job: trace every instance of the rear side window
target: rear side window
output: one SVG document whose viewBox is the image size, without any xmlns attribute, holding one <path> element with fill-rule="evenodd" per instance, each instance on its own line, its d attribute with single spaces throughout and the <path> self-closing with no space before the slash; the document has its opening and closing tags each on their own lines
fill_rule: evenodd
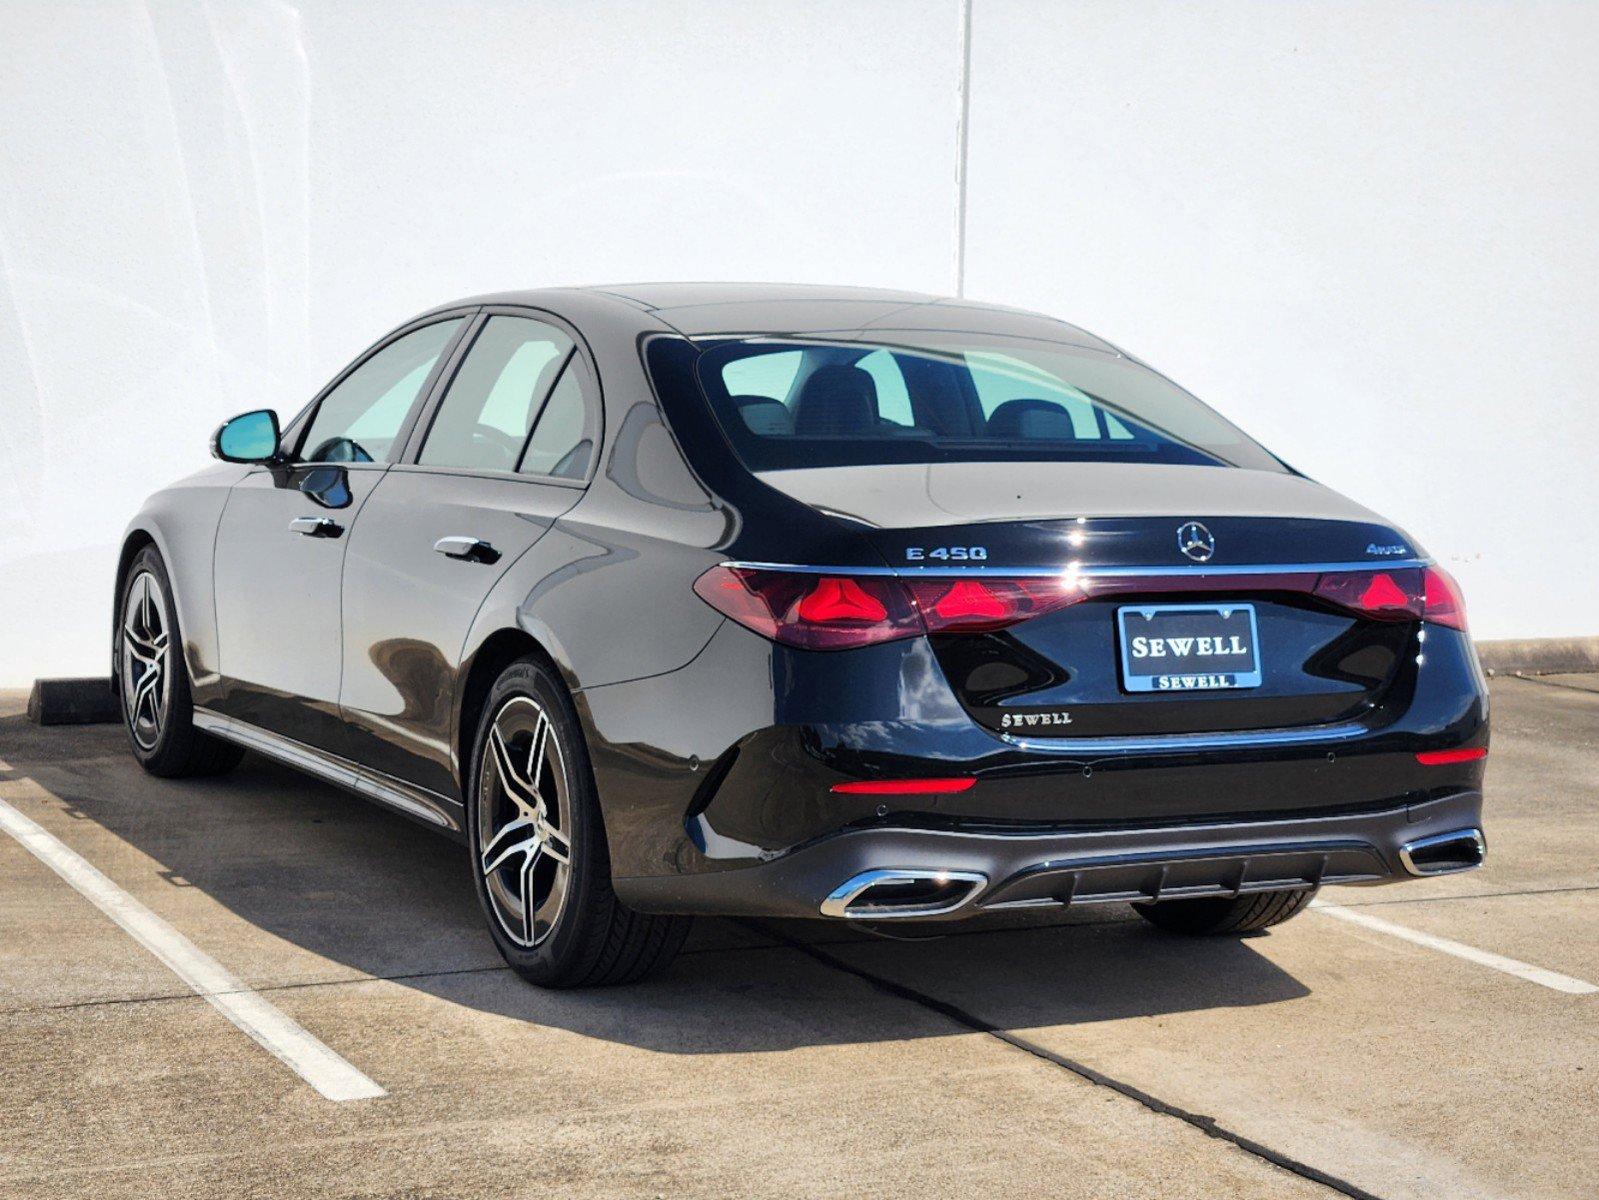
<svg viewBox="0 0 1599 1200">
<path fill-rule="evenodd" d="M 303 459 L 318 462 L 392 462 L 397 451 L 394 442 L 442 352 L 454 337 L 464 318 L 456 318 L 424 326 L 398 338 L 371 354 L 322 399 L 301 443 Z"/>
<path fill-rule="evenodd" d="M 695 367 L 700 395 L 688 401 L 706 403 L 745 467 L 757 471 L 881 463 L 1043 461 L 1134 461 L 1286 471 L 1281 462 L 1208 407 L 1163 376 L 1114 352 L 1030 337 L 906 331 L 899 340 L 891 331 L 873 331 L 874 339 L 830 341 L 784 337 L 710 340 Z M 658 387 L 670 384 L 658 371 Z"/>
<path fill-rule="evenodd" d="M 597 409 L 585 361 L 575 353 L 570 356 L 539 417 L 519 468 L 522 473 L 577 480 L 586 477 L 594 454 L 597 434 Z"/>
<path fill-rule="evenodd" d="M 424 465 L 508 472 L 516 471 L 533 429 L 575 350 L 571 337 L 553 325 L 532 318 L 498 315 L 490 317 L 479 331 L 437 411 L 417 461 Z"/>
</svg>

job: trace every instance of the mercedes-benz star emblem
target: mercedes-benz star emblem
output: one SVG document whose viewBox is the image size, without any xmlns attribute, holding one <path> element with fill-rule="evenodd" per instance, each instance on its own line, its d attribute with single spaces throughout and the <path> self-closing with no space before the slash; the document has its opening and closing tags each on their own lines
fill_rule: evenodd
<svg viewBox="0 0 1599 1200">
<path fill-rule="evenodd" d="M 1196 562 L 1206 562 L 1215 554 L 1215 538 L 1201 522 L 1189 521 L 1180 526 L 1177 531 L 1177 542 L 1179 550 L 1187 557 Z"/>
</svg>

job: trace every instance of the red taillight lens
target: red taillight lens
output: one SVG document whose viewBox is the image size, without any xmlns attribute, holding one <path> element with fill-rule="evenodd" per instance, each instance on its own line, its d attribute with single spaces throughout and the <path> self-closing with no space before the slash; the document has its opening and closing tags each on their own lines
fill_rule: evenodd
<svg viewBox="0 0 1599 1200">
<path fill-rule="evenodd" d="M 1423 765 L 1447 765 L 1480 760 L 1487 756 L 1489 750 L 1485 747 L 1476 747 L 1445 750 L 1417 752 L 1415 756 L 1418 762 Z"/>
<path fill-rule="evenodd" d="M 1419 618 L 1459 630 L 1466 629 L 1465 611 L 1458 585 L 1444 570 L 1435 567 L 1334 573 L 1321 575 L 1315 587 L 1315 595 L 1376 620 L 1402 620 Z"/>
<path fill-rule="evenodd" d="M 1361 571 L 1323 574 L 1315 585 L 1315 594 L 1336 604 L 1377 620 L 1398 620 L 1413 619 L 1423 615 L 1423 572 L 1416 567 L 1389 571 Z"/>
<path fill-rule="evenodd" d="M 843 649 L 921 635 L 925 629 L 906 590 L 893 578 L 833 576 L 719 565 L 700 575 L 693 590 L 711 606 L 738 623 L 774 641 L 806 649 Z"/>
<path fill-rule="evenodd" d="M 1066 577 L 1030 579 L 926 578 L 907 580 L 886 576 L 826 575 L 719 565 L 702 574 L 693 586 L 696 593 L 719 612 L 771 640 L 806 649 L 844 649 L 932 633 L 994 631 L 1063 607 L 1086 598 L 1077 581 Z"/>
<path fill-rule="evenodd" d="M 1465 631 L 1467 626 L 1463 597 L 1457 582 L 1441 568 L 1434 566 L 1425 570 L 1423 619 L 1458 630 Z"/>
<path fill-rule="evenodd" d="M 930 632 L 974 632 L 1000 629 L 1059 609 L 1086 599 L 1085 594 L 1075 577 L 1054 577 L 1018 579 L 961 578 L 957 579 L 911 579 L 907 584 Z"/>
<path fill-rule="evenodd" d="M 812 624 L 866 623 L 873 624 L 886 621 L 889 612 L 883 602 L 852 578 L 822 577 L 810 591 L 800 599 L 796 614 L 801 621 Z"/>
</svg>

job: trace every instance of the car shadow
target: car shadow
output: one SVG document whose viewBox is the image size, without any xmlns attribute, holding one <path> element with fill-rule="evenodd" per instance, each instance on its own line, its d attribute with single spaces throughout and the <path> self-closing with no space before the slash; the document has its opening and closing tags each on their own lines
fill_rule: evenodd
<svg viewBox="0 0 1599 1200">
<path fill-rule="evenodd" d="M 135 765 L 117 726 L 41 729 L 11 716 L 0 720 L 0 756 L 10 765 L 9 778 L 29 778 L 55 798 L 65 815 L 101 826 L 154 861 L 168 886 L 199 889 L 252 927 L 283 941 L 283 972 L 299 981 L 379 978 L 470 1009 L 666 1053 L 709 1054 L 786 1050 L 808 1045 L 897 1040 L 965 1032 L 961 1025 L 873 982 L 886 979 L 980 1015 L 990 1003 L 1021 1027 L 1068 1025 L 1207 1009 L 1265 1005 L 1304 997 L 1309 990 L 1242 939 L 1188 939 L 1160 933 L 1120 905 L 962 925 L 947 937 L 885 937 L 828 922 L 700 921 L 676 964 L 659 978 L 626 988 L 554 993 L 530 987 L 504 968 L 482 923 L 465 848 L 383 809 L 252 754 L 231 774 L 212 780 L 169 781 L 150 778 Z M 203 948 L 228 966 L 228 945 L 207 944 L 204 931 L 185 929 Z"/>
</svg>

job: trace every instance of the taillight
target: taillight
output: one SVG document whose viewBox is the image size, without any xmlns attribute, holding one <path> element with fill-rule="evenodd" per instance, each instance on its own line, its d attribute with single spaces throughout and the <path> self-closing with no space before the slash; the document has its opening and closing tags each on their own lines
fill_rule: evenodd
<svg viewBox="0 0 1599 1200">
<path fill-rule="evenodd" d="M 1445 570 L 1435 566 L 1425 569 L 1423 619 L 1464 632 L 1467 626 L 1463 597 L 1458 584 Z"/>
<path fill-rule="evenodd" d="M 992 631 L 1062 608 L 1086 597 L 1075 579 L 1060 577 L 1031 579 L 947 578 L 902 579 L 888 576 L 825 575 L 723 565 L 711 568 L 697 579 L 693 588 L 701 598 L 728 617 L 771 640 L 806 649 L 844 649 L 933 633 Z"/>
<path fill-rule="evenodd" d="M 1377 620 L 1421 619 L 1459 630 L 1466 630 L 1466 621 L 1463 601 L 1457 583 L 1441 567 L 1433 567 L 1332 573 L 1321 575 L 1315 587 L 1315 594 L 1340 606 Z"/>
<path fill-rule="evenodd" d="M 1087 577 L 1071 574 L 1025 578 L 850 575 L 729 566 L 725 564 L 710 568 L 693 584 L 696 593 L 719 612 L 771 640 L 806 649 L 844 649 L 934 633 L 972 633 L 1003 629 L 1090 598 L 1108 599 L 1122 594 L 1234 593 L 1240 590 L 1240 579 L 1219 575 Z M 1350 612 L 1378 621 L 1426 620 L 1461 631 L 1467 626 L 1459 585 L 1440 567 L 1402 567 L 1324 573 L 1290 572 L 1252 576 L 1242 585 L 1246 591 L 1308 593 Z"/>
<path fill-rule="evenodd" d="M 1403 620 L 1421 617 L 1423 609 L 1423 572 L 1415 567 L 1388 571 L 1360 571 L 1323 574 L 1315 585 L 1315 594 L 1340 606 L 1377 620 Z"/>
<path fill-rule="evenodd" d="M 821 575 L 723 565 L 706 570 L 693 584 L 695 592 L 712 607 L 738 623 L 771 640 L 806 649 L 830 650 L 856 647 L 920 635 L 925 629 L 905 588 L 890 577 Z"/>
<path fill-rule="evenodd" d="M 1087 598 L 1076 577 L 1059 577 L 996 579 L 969 577 L 953 579 L 909 579 L 906 583 L 930 632 L 972 632 L 996 630 L 1063 608 Z"/>
</svg>

